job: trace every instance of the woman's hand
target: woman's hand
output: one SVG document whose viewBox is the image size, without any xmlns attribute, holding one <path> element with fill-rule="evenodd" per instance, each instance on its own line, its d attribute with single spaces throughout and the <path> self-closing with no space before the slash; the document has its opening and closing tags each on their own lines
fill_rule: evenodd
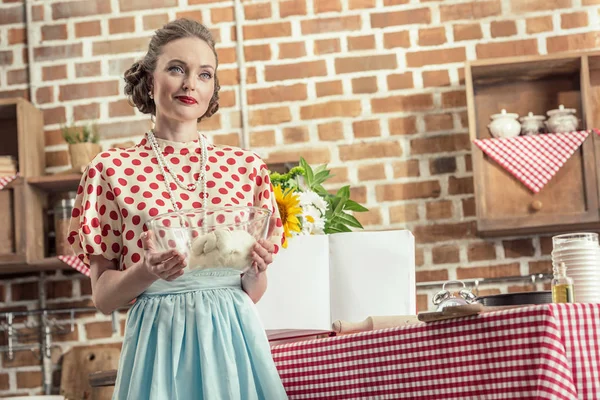
<svg viewBox="0 0 600 400">
<path fill-rule="evenodd" d="M 266 270 L 269 264 L 273 262 L 274 245 L 269 241 L 264 239 L 260 239 L 254 246 L 252 254 L 252 268 L 255 275 L 258 275 Z"/>
<path fill-rule="evenodd" d="M 175 250 L 160 252 L 156 250 L 155 243 L 152 236 L 152 231 L 142 233 L 142 238 L 141 236 L 144 252 L 143 268 L 150 274 L 157 278 L 171 281 L 183 275 L 183 268 L 186 266 L 185 257 Z"/>
</svg>

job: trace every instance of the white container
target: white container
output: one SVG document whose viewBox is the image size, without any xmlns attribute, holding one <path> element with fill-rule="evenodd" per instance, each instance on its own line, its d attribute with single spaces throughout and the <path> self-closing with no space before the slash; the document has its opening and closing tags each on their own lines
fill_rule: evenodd
<svg viewBox="0 0 600 400">
<path fill-rule="evenodd" d="M 566 108 L 561 104 L 558 109 L 551 110 L 547 112 L 549 118 L 545 123 L 547 128 L 549 132 L 555 133 L 559 133 L 572 132 L 577 130 L 579 122 L 576 116 L 576 109 L 570 109 Z"/>
<path fill-rule="evenodd" d="M 521 129 L 521 125 L 518 121 L 519 114 L 513 113 L 509 113 L 503 108 L 499 114 L 495 114 L 490 117 L 492 121 L 488 126 L 491 134 L 496 138 L 506 138 L 519 136 Z"/>
<path fill-rule="evenodd" d="M 530 111 L 527 116 L 525 116 L 518 119 L 521 123 L 521 135 L 528 136 L 547 132 L 546 131 L 544 120 L 547 118 L 540 115 L 535 115 L 531 112 Z"/>
</svg>

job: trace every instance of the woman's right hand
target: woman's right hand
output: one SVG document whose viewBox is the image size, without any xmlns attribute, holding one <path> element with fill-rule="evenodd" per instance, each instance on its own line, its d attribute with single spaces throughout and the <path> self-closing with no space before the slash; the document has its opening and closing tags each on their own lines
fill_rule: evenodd
<svg viewBox="0 0 600 400">
<path fill-rule="evenodd" d="M 186 265 L 184 256 L 176 250 L 172 250 L 161 252 L 156 250 L 155 243 L 152 236 L 154 234 L 150 231 L 142 233 L 141 237 L 144 253 L 143 267 L 147 272 L 156 277 L 167 281 L 171 281 L 179 277 L 184 273 L 183 269 Z"/>
</svg>

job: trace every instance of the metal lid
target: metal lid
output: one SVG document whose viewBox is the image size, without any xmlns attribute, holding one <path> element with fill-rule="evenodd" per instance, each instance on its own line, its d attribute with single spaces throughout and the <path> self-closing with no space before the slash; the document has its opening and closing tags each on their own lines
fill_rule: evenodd
<svg viewBox="0 0 600 400">
<path fill-rule="evenodd" d="M 75 198 L 69 198 L 67 199 L 62 199 L 56 202 L 54 206 L 54 209 L 68 208 L 74 208 L 75 204 Z"/>
</svg>

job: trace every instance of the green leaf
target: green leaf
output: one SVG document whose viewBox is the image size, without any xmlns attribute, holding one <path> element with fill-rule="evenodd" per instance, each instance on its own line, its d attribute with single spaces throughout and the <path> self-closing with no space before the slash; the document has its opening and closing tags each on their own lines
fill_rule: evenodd
<svg viewBox="0 0 600 400">
<path fill-rule="evenodd" d="M 364 212 L 369 210 L 367 208 L 352 200 L 347 200 L 347 201 L 345 205 L 344 210 L 346 210 L 358 212 Z"/>
<path fill-rule="evenodd" d="M 333 210 L 333 215 L 335 216 L 341 213 L 342 213 L 345 204 L 348 199 L 344 197 L 337 197 L 334 199 L 338 200 L 338 201 L 334 209 Z"/>
<path fill-rule="evenodd" d="M 350 190 L 349 186 L 344 186 L 338 190 L 336 194 L 337 197 L 341 197 L 347 199 L 349 199 L 350 195 Z"/>
<path fill-rule="evenodd" d="M 314 174 L 312 169 L 308 163 L 307 163 L 303 157 L 301 157 L 299 162 L 301 167 L 304 169 L 305 176 L 307 186 L 311 189 L 313 182 L 314 178 Z"/>
<path fill-rule="evenodd" d="M 330 171 L 326 170 L 324 171 L 320 171 L 315 173 L 314 178 L 314 183 L 319 185 L 326 181 L 329 177 L 330 179 Z"/>
<path fill-rule="evenodd" d="M 342 213 L 336 217 L 340 220 L 340 221 L 346 225 L 357 228 L 359 228 L 363 229 L 363 227 L 359 221 L 353 216 L 349 214 L 343 213 Z"/>
<path fill-rule="evenodd" d="M 337 232 L 352 232 L 350 228 L 341 223 L 335 223 L 337 224 L 332 224 L 329 228 L 330 230 L 334 230 Z"/>
</svg>

